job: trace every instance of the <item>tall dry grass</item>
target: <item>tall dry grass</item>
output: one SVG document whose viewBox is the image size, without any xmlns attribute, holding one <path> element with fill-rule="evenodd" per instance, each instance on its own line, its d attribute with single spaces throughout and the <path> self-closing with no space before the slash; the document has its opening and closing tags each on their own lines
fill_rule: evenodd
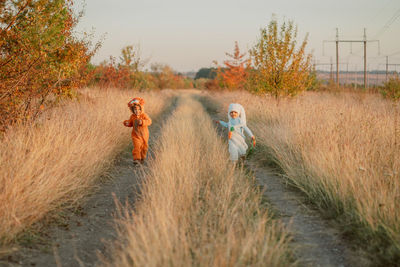
<svg viewBox="0 0 400 267">
<path fill-rule="evenodd" d="M 130 130 L 122 125 L 122 121 L 131 115 L 126 103 L 133 97 L 139 95 L 145 98 L 147 102 L 146 109 L 150 116 L 157 116 L 164 106 L 165 96 L 153 93 L 140 93 L 132 91 L 109 90 L 103 91 L 86 89 L 79 102 L 65 103 L 47 112 L 36 121 L 29 125 L 17 126 L 6 133 L 0 144 L 0 244 L 9 242 L 20 232 L 39 220 L 45 215 L 63 205 L 77 201 L 89 193 L 98 178 L 99 174 L 109 167 L 120 150 L 128 145 L 130 141 Z"/>
<path fill-rule="evenodd" d="M 354 236 L 368 246 L 369 251 L 376 260 L 383 264 L 400 263 L 400 153 L 399 118 L 399 112 L 392 103 L 381 98 L 377 95 L 348 93 L 340 94 L 316 93 L 308 93 L 301 97 L 291 100 L 282 100 L 278 103 L 275 99 L 255 96 L 243 92 L 220 94 L 216 96 L 226 107 L 229 102 L 237 102 L 245 105 L 249 125 L 264 148 L 262 158 L 274 161 L 282 170 L 285 176 L 323 210 L 336 217 L 340 217 L 347 234 Z"/>
<path fill-rule="evenodd" d="M 141 198 L 133 209 L 123 208 L 118 221 L 119 242 L 115 247 L 113 259 L 104 265 L 111 266 L 291 266 L 288 256 L 288 239 L 279 224 L 272 220 L 269 213 L 260 206 L 261 194 L 255 189 L 252 178 L 248 177 L 242 169 L 235 169 L 228 159 L 227 147 L 217 135 L 210 119 L 199 102 L 188 96 L 184 96 L 178 100 L 178 107 L 162 128 L 162 135 L 158 141 L 154 160 L 146 172 L 143 181 Z"/>
</svg>

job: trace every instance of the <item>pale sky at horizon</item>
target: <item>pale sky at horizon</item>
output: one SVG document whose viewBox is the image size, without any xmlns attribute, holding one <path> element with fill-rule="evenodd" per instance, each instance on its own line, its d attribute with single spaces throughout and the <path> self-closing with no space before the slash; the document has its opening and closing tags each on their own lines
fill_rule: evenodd
<svg viewBox="0 0 400 267">
<path fill-rule="evenodd" d="M 389 63 L 400 63 L 400 0 L 335 0 L 284 0 L 278 1 L 246 0 L 205 0 L 201 1 L 177 0 L 148 0 L 144 1 L 128 0 L 86 0 L 85 13 L 77 28 L 77 32 L 94 30 L 97 40 L 101 35 L 106 34 L 102 47 L 93 59 L 94 64 L 113 56 L 118 58 L 122 47 L 132 44 L 140 44 L 142 57 L 149 59 L 150 63 L 162 63 L 167 64 L 177 71 L 196 71 L 202 67 L 211 67 L 214 59 L 221 63 L 225 58 L 225 52 L 231 52 L 237 40 L 242 51 L 246 51 L 254 45 L 258 38 L 260 28 L 267 26 L 274 13 L 280 22 L 285 18 L 292 20 L 298 27 L 298 42 L 302 41 L 308 31 L 309 35 L 308 51 L 313 51 L 316 62 L 325 63 L 330 62 L 330 56 L 335 63 L 335 43 L 325 44 L 325 55 L 323 55 L 323 40 L 335 40 L 336 28 L 339 28 L 339 39 L 362 39 L 364 26 L 367 30 L 367 39 L 380 39 L 380 55 L 378 55 L 378 43 L 368 43 L 368 61 L 370 69 L 384 69 L 385 55 L 396 54 L 389 57 Z M 340 44 L 340 62 L 349 64 L 349 70 L 362 70 L 362 44 L 353 44 L 352 55 L 349 44 Z M 377 36 L 388 22 L 390 26 L 384 32 Z M 398 18 L 390 24 L 390 18 Z M 76 5 L 80 6 L 81 1 L 77 0 Z M 396 69 L 400 70 L 400 64 Z"/>
</svg>

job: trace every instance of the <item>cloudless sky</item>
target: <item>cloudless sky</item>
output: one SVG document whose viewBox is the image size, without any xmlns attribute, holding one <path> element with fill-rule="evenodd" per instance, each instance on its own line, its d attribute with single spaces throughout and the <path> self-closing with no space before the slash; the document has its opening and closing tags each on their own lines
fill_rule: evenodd
<svg viewBox="0 0 400 267">
<path fill-rule="evenodd" d="M 225 52 L 232 52 L 236 40 L 242 50 L 246 51 L 254 45 L 258 39 L 260 28 L 267 26 L 273 13 L 281 23 L 284 19 L 293 20 L 298 27 L 298 39 L 299 43 L 309 32 L 308 51 L 312 52 L 317 63 L 328 63 L 331 59 L 335 62 L 335 43 L 327 43 L 323 50 L 323 40 L 335 40 L 336 28 L 339 28 L 339 39 L 362 39 L 364 26 L 367 30 L 367 39 L 380 39 L 380 56 L 377 43 L 368 43 L 368 61 L 370 69 L 385 69 L 385 55 L 391 55 L 388 63 L 400 63 L 400 0 L 275 0 L 204 0 L 198 1 L 181 0 L 85 0 L 85 13 L 78 26 L 77 31 L 95 32 L 95 41 L 105 34 L 102 47 L 92 61 L 98 63 L 113 56 L 118 58 L 122 47 L 132 44 L 140 44 L 142 57 L 150 60 L 148 66 L 152 63 L 166 63 L 178 71 L 189 71 L 212 66 L 213 59 L 221 62 L 226 59 Z M 362 44 L 353 44 L 351 52 L 349 44 L 340 44 L 340 62 L 349 62 L 349 70 L 362 69 Z M 76 0 L 77 9 L 81 8 L 83 0 Z"/>
</svg>

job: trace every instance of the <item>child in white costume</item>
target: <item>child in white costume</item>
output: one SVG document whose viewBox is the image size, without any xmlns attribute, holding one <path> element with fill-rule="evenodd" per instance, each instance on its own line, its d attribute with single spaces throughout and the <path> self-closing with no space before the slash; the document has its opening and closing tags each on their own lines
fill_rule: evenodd
<svg viewBox="0 0 400 267">
<path fill-rule="evenodd" d="M 228 116 L 229 122 L 219 121 L 215 121 L 229 130 L 229 146 L 230 160 L 235 162 L 241 157 L 245 155 L 248 148 L 248 146 L 245 141 L 245 137 L 244 132 L 251 137 L 253 141 L 253 145 L 255 145 L 255 138 L 252 132 L 247 126 L 246 121 L 246 117 L 244 109 L 240 104 L 235 103 L 231 103 L 229 106 Z"/>
</svg>

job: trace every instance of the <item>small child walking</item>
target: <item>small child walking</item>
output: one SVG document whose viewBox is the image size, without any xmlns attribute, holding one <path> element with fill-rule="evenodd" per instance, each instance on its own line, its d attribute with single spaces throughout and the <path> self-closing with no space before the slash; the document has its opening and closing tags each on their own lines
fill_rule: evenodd
<svg viewBox="0 0 400 267">
<path fill-rule="evenodd" d="M 143 163 L 144 159 L 145 160 L 148 149 L 149 132 L 148 127 L 152 122 L 151 118 L 144 112 L 144 108 L 145 100 L 139 97 L 137 97 L 128 102 L 128 106 L 132 113 L 129 119 L 123 122 L 124 126 L 129 127 L 133 127 L 131 135 L 132 140 L 133 144 L 133 148 L 132 152 L 134 164 Z"/>
<path fill-rule="evenodd" d="M 245 137 L 244 132 L 251 137 L 254 147 L 256 143 L 255 137 L 251 131 L 247 126 L 246 121 L 246 116 L 245 111 L 242 105 L 236 103 L 232 103 L 229 105 L 228 116 L 228 122 L 220 121 L 215 122 L 226 128 L 228 128 L 229 132 L 228 134 L 229 142 L 228 141 L 229 146 L 230 160 L 233 162 L 237 162 L 240 156 L 242 159 L 246 154 L 248 147 L 245 141 Z"/>
</svg>

